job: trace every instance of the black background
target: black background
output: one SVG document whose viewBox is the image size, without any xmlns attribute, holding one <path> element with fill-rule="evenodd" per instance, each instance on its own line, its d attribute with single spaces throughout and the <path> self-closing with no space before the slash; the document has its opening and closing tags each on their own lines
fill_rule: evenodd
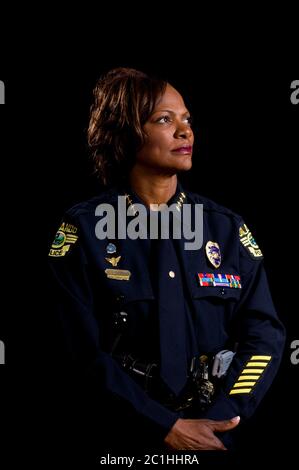
<svg viewBox="0 0 299 470">
<path fill-rule="evenodd" d="M 46 261 L 49 243 L 65 210 L 72 205 L 95 194 L 100 188 L 93 175 L 86 144 L 86 133 L 93 86 L 102 73 L 115 66 L 129 66 L 164 77 L 182 93 L 193 115 L 196 144 L 192 171 L 182 179 L 186 187 L 210 198 L 242 215 L 263 251 L 273 298 L 279 314 L 287 329 L 286 349 L 281 369 L 269 392 L 248 427 L 244 455 L 251 449 L 253 456 L 259 449 L 267 460 L 279 456 L 290 462 L 295 450 L 296 423 L 299 367 L 290 363 L 290 344 L 293 339 L 299 339 L 297 297 L 297 175 L 299 107 L 290 103 L 290 82 L 299 78 L 294 66 L 294 55 L 287 56 L 270 43 L 240 45 L 238 36 L 227 44 L 220 40 L 212 47 L 209 34 L 203 41 L 194 37 L 191 44 L 186 35 L 164 31 L 146 45 L 143 37 L 152 35 L 127 29 L 120 30 L 110 22 L 104 33 L 81 35 L 74 28 L 59 29 L 59 36 L 54 24 L 47 27 L 46 34 L 40 23 L 32 36 L 20 34 L 14 46 L 8 33 L 2 44 L 10 46 L 1 60 L 0 78 L 6 85 L 6 104 L 0 107 L 1 129 L 2 199 L 2 270 L 5 277 L 0 337 L 6 344 L 6 363 L 0 370 L 3 411 L 8 416 L 3 427 L 8 449 L 23 448 L 28 460 L 39 454 L 33 446 L 34 433 L 26 440 L 27 421 L 42 413 L 50 398 L 38 381 L 44 365 L 39 350 L 48 332 L 42 316 L 47 303 L 43 293 L 43 265 Z M 48 426 L 45 419 L 36 431 L 43 433 Z M 17 458 L 13 451 L 8 451 L 10 461 Z M 55 338 L 50 338 L 50 348 L 55 349 Z"/>
</svg>

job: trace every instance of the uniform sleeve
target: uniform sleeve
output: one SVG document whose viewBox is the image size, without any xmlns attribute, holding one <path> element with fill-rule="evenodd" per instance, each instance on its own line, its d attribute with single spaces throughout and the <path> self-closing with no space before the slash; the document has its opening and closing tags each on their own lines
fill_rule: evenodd
<svg viewBox="0 0 299 470">
<path fill-rule="evenodd" d="M 95 386 L 99 388 L 100 393 L 104 392 L 113 398 L 115 396 L 131 407 L 133 411 L 143 419 L 150 420 L 150 424 L 156 426 L 157 432 L 161 431 L 161 437 L 165 436 L 178 418 L 177 414 L 171 412 L 155 401 L 149 398 L 143 390 L 121 367 L 109 354 L 101 349 L 100 338 L 103 333 L 99 331 L 99 324 L 94 314 L 93 301 L 93 293 L 88 273 L 88 265 L 84 247 L 80 235 L 79 225 L 68 216 L 58 230 L 49 253 L 50 277 L 50 285 L 53 308 L 53 314 L 57 319 L 57 324 L 61 335 L 64 352 L 63 356 L 67 358 L 66 363 L 75 373 L 87 376 Z"/>
<path fill-rule="evenodd" d="M 264 267 L 263 256 L 251 233 L 242 221 L 239 227 L 240 249 L 240 269 L 242 288 L 242 293 L 234 314 L 233 326 L 234 334 L 237 344 L 237 350 L 226 377 L 222 381 L 222 386 L 211 406 L 206 412 L 204 417 L 217 420 L 228 419 L 238 414 L 243 420 L 251 416 L 269 388 L 278 370 L 283 351 L 285 339 L 285 330 L 277 315 L 271 296 Z"/>
</svg>

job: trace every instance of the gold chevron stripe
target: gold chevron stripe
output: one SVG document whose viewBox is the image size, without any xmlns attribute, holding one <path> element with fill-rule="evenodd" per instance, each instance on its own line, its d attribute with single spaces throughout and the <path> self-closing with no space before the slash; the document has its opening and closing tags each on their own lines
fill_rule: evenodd
<svg viewBox="0 0 299 470">
<path fill-rule="evenodd" d="M 254 355 L 256 356 L 252 356 L 250 360 L 265 360 L 269 361 L 270 360 L 272 356 L 258 355 Z"/>
<path fill-rule="evenodd" d="M 249 368 L 245 368 L 242 373 L 243 374 L 249 374 L 247 373 L 254 374 L 263 374 L 261 373 L 265 370 L 263 369 Z"/>
<path fill-rule="evenodd" d="M 254 366 L 259 367 L 266 367 L 268 364 L 268 362 L 248 362 L 246 366 L 246 367 L 250 367 Z"/>
<path fill-rule="evenodd" d="M 229 395 L 238 394 L 246 394 L 251 393 L 249 392 L 253 389 L 249 388 L 246 388 L 242 389 L 234 389 L 230 391 Z"/>
<path fill-rule="evenodd" d="M 233 388 L 244 387 L 244 386 L 249 387 L 253 387 L 255 385 L 256 381 L 252 382 L 248 381 L 249 382 L 240 382 L 242 383 L 236 382 L 233 387 Z"/>
<path fill-rule="evenodd" d="M 245 375 L 242 374 L 238 379 L 238 381 L 251 380 L 258 380 L 260 377 L 260 375 L 249 375 L 245 374 Z"/>
</svg>

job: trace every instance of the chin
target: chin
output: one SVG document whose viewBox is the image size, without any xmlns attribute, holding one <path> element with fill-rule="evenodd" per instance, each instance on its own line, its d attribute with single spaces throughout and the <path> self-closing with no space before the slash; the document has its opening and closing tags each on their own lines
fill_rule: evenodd
<svg viewBox="0 0 299 470">
<path fill-rule="evenodd" d="M 192 167 L 192 162 L 191 157 L 190 159 L 184 162 L 182 162 L 176 166 L 176 171 L 187 171 L 191 169 Z"/>
<path fill-rule="evenodd" d="M 192 159 L 190 156 L 187 158 L 182 159 L 174 162 L 172 160 L 171 164 L 163 165 L 165 166 L 159 168 L 163 169 L 168 175 L 169 173 L 169 172 L 174 174 L 180 172 L 189 171 L 192 167 Z"/>
</svg>

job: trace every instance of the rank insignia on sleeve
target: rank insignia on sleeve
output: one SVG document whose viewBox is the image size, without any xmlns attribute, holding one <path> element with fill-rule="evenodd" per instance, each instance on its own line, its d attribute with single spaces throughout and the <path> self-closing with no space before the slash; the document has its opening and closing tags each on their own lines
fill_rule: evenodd
<svg viewBox="0 0 299 470">
<path fill-rule="evenodd" d="M 71 246 L 75 244 L 78 238 L 78 235 L 76 235 L 78 228 L 73 225 L 63 222 L 60 227 L 56 234 L 49 253 L 49 256 L 54 257 L 60 257 L 65 256 L 67 252 L 69 252 Z"/>
<path fill-rule="evenodd" d="M 262 378 L 264 372 L 269 365 L 271 361 L 271 355 L 253 355 L 248 361 L 242 371 L 229 393 L 229 395 L 242 394 L 250 394 L 252 390 L 256 385 Z"/>
<path fill-rule="evenodd" d="M 221 264 L 221 254 L 219 245 L 216 242 L 208 241 L 205 248 L 207 257 L 210 262 L 215 268 L 219 268 Z"/>
<path fill-rule="evenodd" d="M 246 224 L 244 224 L 239 228 L 239 232 L 240 240 L 243 245 L 248 251 L 253 258 L 263 258 L 263 255 L 252 234 L 249 230 Z"/>
</svg>

